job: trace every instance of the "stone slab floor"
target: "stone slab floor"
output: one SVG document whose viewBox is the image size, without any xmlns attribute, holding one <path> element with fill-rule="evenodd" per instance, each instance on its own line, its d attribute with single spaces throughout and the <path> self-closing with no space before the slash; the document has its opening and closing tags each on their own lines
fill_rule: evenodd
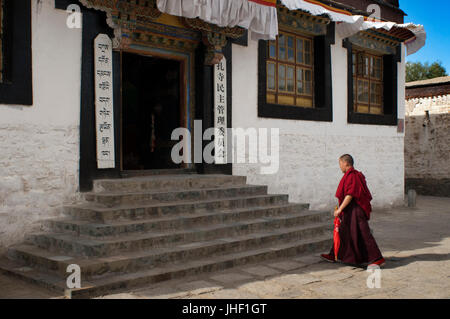
<svg viewBox="0 0 450 319">
<path fill-rule="evenodd" d="M 400 208 L 374 211 L 370 225 L 377 241 L 387 261 L 387 265 L 381 269 L 380 288 L 368 288 L 367 279 L 372 274 L 364 269 L 338 264 L 332 264 L 322 261 L 315 255 L 293 257 L 289 259 L 260 263 L 232 269 L 226 271 L 206 274 L 157 284 L 123 293 L 107 295 L 101 298 L 148 298 L 152 299 L 165 298 L 209 299 L 234 298 L 240 299 L 255 298 L 450 298 L 450 198 L 418 196 L 416 208 Z M 56 294 L 20 281 L 0 275 L 0 298 L 46 298 L 59 297 Z"/>
</svg>

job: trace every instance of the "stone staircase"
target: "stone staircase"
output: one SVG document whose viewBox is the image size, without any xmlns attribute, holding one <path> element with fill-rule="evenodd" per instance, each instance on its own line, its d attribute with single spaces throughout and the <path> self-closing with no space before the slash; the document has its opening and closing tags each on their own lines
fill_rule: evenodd
<svg viewBox="0 0 450 319">
<path fill-rule="evenodd" d="M 308 211 L 309 205 L 288 203 L 288 195 L 267 195 L 267 187 L 247 185 L 245 176 L 181 174 L 177 175 L 159 175 L 95 181 L 93 192 L 84 194 L 85 201 L 77 205 L 64 207 L 65 217 L 45 221 L 47 232 L 30 234 L 24 243 L 10 248 L 6 257 L 0 258 L 0 271 L 69 295 L 73 298 L 86 298 L 180 277 L 221 270 L 235 266 L 329 249 L 331 245 L 331 224 L 330 212 Z M 81 289 L 66 290 L 67 267 L 72 263 L 81 267 Z"/>
</svg>

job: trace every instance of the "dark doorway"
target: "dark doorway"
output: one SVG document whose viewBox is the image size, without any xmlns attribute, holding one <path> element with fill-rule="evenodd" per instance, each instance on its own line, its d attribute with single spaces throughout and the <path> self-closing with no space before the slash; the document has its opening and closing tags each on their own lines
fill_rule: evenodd
<svg viewBox="0 0 450 319">
<path fill-rule="evenodd" d="M 129 53 L 122 53 L 122 156 L 123 170 L 167 169 L 181 167 L 171 161 L 171 149 L 178 141 L 171 141 L 171 134 L 174 129 L 181 126 L 180 108 L 181 104 L 180 91 L 181 63 L 175 60 L 164 59 Z"/>
</svg>

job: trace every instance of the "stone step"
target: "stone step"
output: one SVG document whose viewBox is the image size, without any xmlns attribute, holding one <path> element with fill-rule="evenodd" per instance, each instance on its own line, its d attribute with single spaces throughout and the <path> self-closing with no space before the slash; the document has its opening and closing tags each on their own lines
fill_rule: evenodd
<svg viewBox="0 0 450 319">
<path fill-rule="evenodd" d="M 94 239 L 79 237 L 64 233 L 45 233 L 29 234 L 26 242 L 50 251 L 79 256 L 95 257 L 106 256 L 110 256 L 124 252 L 129 252 L 142 250 L 150 248 L 160 248 L 177 245 L 189 244 L 195 242 L 218 240 L 225 237 L 239 236 L 261 232 L 269 234 L 278 232 L 279 229 L 286 230 L 291 228 L 295 230 L 296 227 L 309 227 L 304 225 L 307 220 L 316 218 L 320 220 L 324 217 L 324 213 L 317 213 L 315 216 L 309 213 L 306 218 L 304 214 L 298 214 L 291 216 L 271 217 L 247 220 L 235 223 L 224 223 L 193 228 L 185 230 L 165 232 L 157 232 L 127 235 L 110 239 Z M 292 234 L 296 235 L 294 230 Z"/>
<path fill-rule="evenodd" d="M 236 186 L 242 185 L 246 184 L 246 176 L 216 175 L 178 174 L 180 175 L 162 175 L 135 177 L 120 179 L 101 179 L 93 181 L 93 192 L 100 192 L 104 191 L 109 192 L 135 192 L 151 190 L 156 191 L 161 191 L 189 189 Z"/>
<path fill-rule="evenodd" d="M 269 206 L 233 209 L 177 215 L 152 218 L 153 219 L 137 220 L 113 221 L 106 223 L 95 223 L 83 220 L 74 220 L 66 218 L 51 219 L 44 222 L 50 231 L 60 233 L 70 233 L 75 235 L 94 238 L 103 237 L 113 237 L 123 235 L 129 233 L 158 231 L 187 229 L 204 225 L 211 225 L 221 223 L 225 223 L 238 222 L 246 219 L 279 216 L 287 214 L 293 214 L 301 212 L 305 210 L 308 205 L 302 204 L 280 204 Z"/>
<path fill-rule="evenodd" d="M 202 200 L 194 201 L 191 200 L 152 204 L 129 205 L 111 208 L 92 203 L 63 207 L 63 213 L 73 219 L 94 221 L 102 223 L 120 220 L 128 220 L 149 219 L 149 218 L 209 211 L 215 211 L 225 209 L 264 206 L 279 204 L 288 204 L 288 195 L 254 195 L 250 196 L 242 196 L 223 199 Z M 305 204 L 306 208 L 310 206 Z"/>
<path fill-rule="evenodd" d="M 218 256 L 212 257 L 207 257 L 196 260 L 171 264 L 167 266 L 142 270 L 134 273 L 118 274 L 117 273 L 88 280 L 82 280 L 80 289 L 74 289 L 67 291 L 66 286 L 66 279 L 56 274 L 50 273 L 24 265 L 16 261 L 12 261 L 4 259 L 0 259 L 0 270 L 5 273 L 42 286 L 62 292 L 64 291 L 73 298 L 88 298 L 102 295 L 113 292 L 118 292 L 132 288 L 159 282 L 207 272 L 219 271 L 238 266 L 245 265 L 271 259 L 282 258 L 325 250 L 329 249 L 332 242 L 330 234 L 323 236 L 299 240 L 286 243 L 275 243 L 266 247 Z"/>
<path fill-rule="evenodd" d="M 172 175 L 177 174 L 175 175 L 186 174 L 197 174 L 197 173 L 196 169 L 190 168 L 171 168 L 169 169 L 161 169 L 139 170 L 129 170 L 121 171 L 120 175 L 121 175 L 122 178 L 139 177 L 147 176 L 162 175 Z"/>
<path fill-rule="evenodd" d="M 85 193 L 84 197 L 87 201 L 94 202 L 110 207 L 122 205 L 141 203 L 150 203 L 169 202 L 183 200 L 191 200 L 214 199 L 230 198 L 238 196 L 263 195 L 267 194 L 267 186 L 238 185 L 240 186 L 231 186 L 216 188 L 206 188 L 182 190 L 170 191 L 152 191 L 130 192 L 101 192 Z"/>
<path fill-rule="evenodd" d="M 95 180 L 93 192 L 84 194 L 85 203 L 64 207 L 63 212 L 67 217 L 45 221 L 51 232 L 30 234 L 24 244 L 11 247 L 8 251 L 8 259 L 0 259 L 0 270 L 23 279 L 54 289 L 64 291 L 67 265 L 76 264 L 81 267 L 83 289 L 69 291 L 72 297 L 89 297 L 112 291 L 199 273 L 219 270 L 263 260 L 289 256 L 312 251 L 329 249 L 331 244 L 332 222 L 329 212 L 309 211 L 309 204 L 293 204 L 288 202 L 288 194 L 267 194 L 267 186 L 247 185 L 245 176 L 181 174 L 159 175 L 165 172 L 160 172 L 155 175 L 115 179 Z"/>
<path fill-rule="evenodd" d="M 280 229 L 270 232 L 262 232 L 199 242 L 176 245 L 164 248 L 155 248 L 132 252 L 125 252 L 115 256 L 105 257 L 79 257 L 63 255 L 31 245 L 20 245 L 10 249 L 9 254 L 13 259 L 21 261 L 36 268 L 51 271 L 64 276 L 68 265 L 73 264 L 79 265 L 84 279 L 89 279 L 93 276 L 100 276 L 106 273 L 110 274 L 114 272 L 134 272 L 144 269 L 159 267 L 165 264 L 169 265 L 178 262 L 185 262 L 198 259 L 239 252 L 276 245 L 280 243 L 296 242 L 303 239 L 320 237 L 326 232 L 331 234 L 330 223 L 323 223 L 317 222 L 307 226 L 303 225 L 294 227 Z"/>
</svg>

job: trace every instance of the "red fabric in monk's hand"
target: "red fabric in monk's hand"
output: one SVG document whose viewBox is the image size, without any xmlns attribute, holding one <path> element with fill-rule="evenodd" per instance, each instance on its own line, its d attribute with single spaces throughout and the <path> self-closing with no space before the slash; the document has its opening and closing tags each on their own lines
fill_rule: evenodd
<svg viewBox="0 0 450 319">
<path fill-rule="evenodd" d="M 335 217 L 334 224 L 333 238 L 334 244 L 334 252 L 335 256 L 338 256 L 339 249 L 340 245 L 340 239 L 339 230 L 341 223 L 341 221 L 339 217 Z M 335 257 L 336 261 L 338 259 Z"/>
<path fill-rule="evenodd" d="M 339 205 L 341 205 L 346 195 L 350 195 L 354 198 L 356 203 L 363 209 L 366 214 L 368 219 L 370 219 L 370 214 L 372 210 L 370 202 L 373 199 L 367 185 L 364 175 L 360 172 L 351 167 L 344 175 L 341 180 L 338 187 L 335 195 L 339 201 Z"/>
</svg>

